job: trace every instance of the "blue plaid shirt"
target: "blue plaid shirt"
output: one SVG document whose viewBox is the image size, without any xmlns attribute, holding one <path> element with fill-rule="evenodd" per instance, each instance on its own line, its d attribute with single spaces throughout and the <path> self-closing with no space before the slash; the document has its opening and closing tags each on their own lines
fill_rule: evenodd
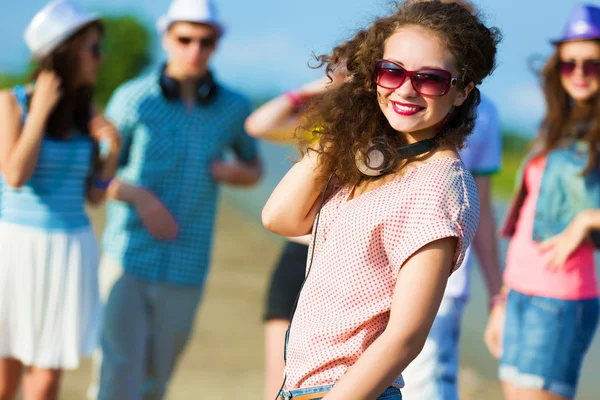
<svg viewBox="0 0 600 400">
<path fill-rule="evenodd" d="M 149 190 L 161 200 L 173 215 L 179 226 L 178 236 L 174 240 L 164 241 L 153 238 L 144 227 L 138 214 L 133 206 L 124 202 L 112 201 L 108 203 L 106 228 L 103 239 L 103 251 L 122 265 L 126 272 L 142 280 L 190 286 L 203 285 L 209 269 L 219 185 L 211 177 L 211 163 L 222 158 L 228 149 L 232 149 L 240 160 L 249 161 L 258 156 L 256 143 L 244 131 L 243 124 L 250 111 L 249 102 L 238 94 L 220 85 L 216 95 L 208 105 L 195 105 L 190 111 L 182 101 L 170 101 L 163 96 L 158 82 L 160 71 L 156 70 L 122 85 L 115 93 L 107 106 L 106 115 L 119 129 L 123 139 L 119 178 L 126 182 Z"/>
</svg>

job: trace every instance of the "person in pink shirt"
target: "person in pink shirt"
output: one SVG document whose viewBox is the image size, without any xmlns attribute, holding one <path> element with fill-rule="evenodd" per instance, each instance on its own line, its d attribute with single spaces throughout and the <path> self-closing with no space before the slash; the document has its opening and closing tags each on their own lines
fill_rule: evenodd
<svg viewBox="0 0 600 400">
<path fill-rule="evenodd" d="M 595 271 L 594 248 L 600 246 L 600 170 L 598 166 L 598 153 L 600 139 L 600 8 L 582 5 L 574 8 L 561 39 L 553 42 L 555 51 L 541 71 L 542 85 L 547 104 L 547 113 L 530 154 L 522 169 L 519 189 L 510 207 L 502 233 L 510 239 L 504 276 L 505 287 L 493 306 L 486 334 L 486 342 L 492 354 L 500 359 L 499 373 L 507 400 L 525 399 L 548 400 L 570 399 L 575 397 L 582 362 L 595 333 L 599 317 L 598 284 Z"/>
<path fill-rule="evenodd" d="M 320 126 L 318 144 L 309 144 L 303 156 L 276 187 L 262 212 L 263 223 L 267 229 L 284 236 L 298 236 L 312 232 L 306 278 L 292 317 L 286 348 L 286 378 L 279 397 L 283 399 L 401 399 L 402 372 L 422 349 L 438 309 L 450 274 L 460 265 L 478 226 L 479 206 L 475 181 L 456 153 L 473 128 L 479 96 L 478 84 L 494 70 L 499 32 L 489 28 L 463 6 L 453 3 L 404 1 L 392 15 L 378 19 L 327 55 L 319 57 L 330 73 L 340 60 L 346 60 L 349 80 L 312 100 L 308 127 Z"/>
</svg>

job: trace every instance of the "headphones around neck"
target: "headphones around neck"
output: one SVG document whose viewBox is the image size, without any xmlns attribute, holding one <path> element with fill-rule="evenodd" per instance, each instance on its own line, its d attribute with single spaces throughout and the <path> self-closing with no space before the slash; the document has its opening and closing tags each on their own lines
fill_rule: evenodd
<svg viewBox="0 0 600 400">
<path fill-rule="evenodd" d="M 207 75 L 197 82 L 196 95 L 196 99 L 199 104 L 204 105 L 208 104 L 215 96 L 218 90 L 218 86 L 213 77 L 212 73 L 208 71 Z M 166 63 L 162 68 L 159 80 L 159 84 L 164 97 L 171 101 L 180 99 L 180 82 L 166 74 Z"/>
<path fill-rule="evenodd" d="M 429 138 L 404 146 L 395 149 L 391 147 L 384 142 L 377 142 L 373 141 L 363 156 L 361 151 L 357 151 L 355 158 L 356 166 L 363 175 L 374 177 L 383 175 L 392 171 L 397 166 L 400 159 L 406 159 L 415 157 L 431 151 L 436 146 L 436 142 L 435 138 Z"/>
</svg>

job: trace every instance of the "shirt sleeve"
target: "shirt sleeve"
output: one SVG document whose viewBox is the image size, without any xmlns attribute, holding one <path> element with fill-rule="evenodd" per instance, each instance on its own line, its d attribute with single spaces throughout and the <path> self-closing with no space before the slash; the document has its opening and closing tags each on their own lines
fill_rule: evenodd
<svg viewBox="0 0 600 400">
<path fill-rule="evenodd" d="M 454 237 L 458 239 L 456 251 L 453 260 L 452 273 L 460 266 L 477 228 L 479 217 L 479 206 L 475 183 L 471 176 L 462 178 L 458 176 L 448 181 L 433 181 L 440 176 L 436 176 L 429 180 L 421 180 L 415 185 L 405 207 L 400 207 L 395 217 L 385 222 L 382 237 L 385 251 L 395 278 L 404 264 L 413 254 L 426 245 L 437 240 L 449 237 Z"/>
<path fill-rule="evenodd" d="M 238 119 L 234 128 L 235 131 L 231 147 L 238 159 L 245 162 L 250 161 L 258 157 L 258 150 L 257 141 L 253 138 L 249 136 L 245 130 L 244 125 L 246 118 L 251 114 L 251 106 L 245 101 L 240 110 Z"/>
<path fill-rule="evenodd" d="M 127 91 L 122 88 L 118 88 L 110 99 L 105 111 L 105 117 L 115 125 L 121 135 L 122 141 L 122 145 L 120 153 L 119 162 L 121 166 L 127 164 L 135 124 L 136 115 L 132 99 L 127 95 Z"/>
<path fill-rule="evenodd" d="M 475 127 L 473 134 L 469 138 L 469 144 L 472 148 L 472 161 L 469 167 L 471 172 L 474 176 L 488 176 L 496 173 L 501 169 L 502 155 L 502 139 L 501 128 L 497 108 L 488 100 L 483 100 L 478 110 L 478 114 Z"/>
</svg>

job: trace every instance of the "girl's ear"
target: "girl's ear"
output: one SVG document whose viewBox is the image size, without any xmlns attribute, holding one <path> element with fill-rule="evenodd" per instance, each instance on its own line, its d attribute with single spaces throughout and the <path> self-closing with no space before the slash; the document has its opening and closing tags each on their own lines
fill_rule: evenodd
<svg viewBox="0 0 600 400">
<path fill-rule="evenodd" d="M 468 83 L 463 89 L 457 89 L 457 93 L 453 103 L 454 106 L 457 107 L 461 106 L 468 97 L 469 93 L 474 89 L 475 85 L 473 82 Z"/>
</svg>

